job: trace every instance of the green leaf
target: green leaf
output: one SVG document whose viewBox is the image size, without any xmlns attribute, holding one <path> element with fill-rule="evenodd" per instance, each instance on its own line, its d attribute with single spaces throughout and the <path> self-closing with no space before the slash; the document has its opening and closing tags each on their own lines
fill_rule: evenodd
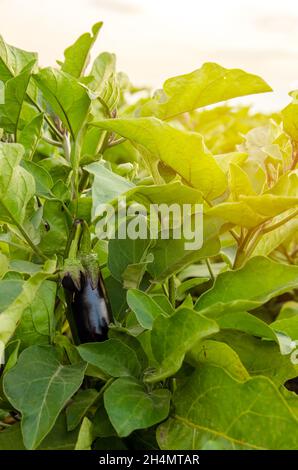
<svg viewBox="0 0 298 470">
<path fill-rule="evenodd" d="M 196 343 L 187 354 L 186 360 L 195 367 L 199 367 L 203 364 L 222 367 L 224 369 L 234 378 L 241 381 L 245 380 L 249 378 L 249 374 L 235 351 L 228 345 L 223 342 L 211 340 L 204 340 L 206 341 Z"/>
<path fill-rule="evenodd" d="M 225 449 L 253 449 L 257 450 L 266 449 L 278 450 L 287 449 L 296 449 L 298 444 L 297 427 L 297 420 L 281 395 L 269 379 L 262 377 L 255 377 L 242 382 L 235 380 L 223 369 L 209 365 L 201 367 L 191 375 L 185 383 L 177 389 L 173 399 L 176 414 L 159 427 L 157 435 L 158 442 L 162 450 L 181 449 L 191 449 L 198 450 L 203 448 L 210 441 L 217 441 Z"/>
<path fill-rule="evenodd" d="M 99 204 L 103 204 L 110 201 L 124 193 L 134 186 L 133 184 L 128 181 L 124 178 L 109 170 L 102 164 L 99 162 L 95 162 L 84 167 L 85 171 L 86 170 L 94 176 L 94 181 L 92 185 L 92 218 L 94 218 L 98 215 L 97 212 L 97 208 Z"/>
<path fill-rule="evenodd" d="M 78 350 L 84 361 L 99 368 L 107 374 L 113 377 L 131 376 L 129 375 L 140 376 L 141 368 L 136 352 L 126 344 L 116 339 L 110 339 L 101 343 L 89 343 L 78 346 Z"/>
<path fill-rule="evenodd" d="M 75 43 L 70 46 L 65 50 L 64 54 L 65 58 L 64 62 L 61 66 L 62 71 L 67 73 L 77 78 L 83 75 L 88 64 L 90 60 L 90 51 L 96 40 L 99 32 L 103 24 L 102 22 L 97 22 L 92 28 L 92 35 L 89 33 L 85 33 L 78 38 Z"/>
<path fill-rule="evenodd" d="M 89 409 L 94 403 L 98 396 L 97 390 L 93 389 L 87 389 L 85 390 L 79 390 L 77 394 L 74 397 L 70 405 L 66 408 L 67 427 L 68 431 L 72 431 L 78 426 Z"/>
<path fill-rule="evenodd" d="M 283 124 L 285 131 L 290 135 L 293 140 L 297 142 L 298 140 L 298 119 L 297 114 L 298 110 L 297 95 L 297 90 L 290 92 L 289 95 L 293 98 L 293 102 L 291 103 L 282 110 L 282 114 Z"/>
<path fill-rule="evenodd" d="M 292 348 L 291 343 L 291 339 L 285 334 L 280 335 L 269 325 L 257 317 L 246 312 L 228 312 L 215 317 L 220 329 L 234 329 L 248 333 L 254 336 L 271 340 L 276 342 L 280 346 L 281 354 L 289 354 Z"/>
<path fill-rule="evenodd" d="M 104 404 L 112 424 L 120 437 L 125 437 L 135 430 L 149 427 L 163 420 L 168 416 L 170 403 L 170 392 L 166 389 L 156 389 L 151 391 L 147 391 L 144 385 L 135 379 L 126 377 L 118 379 L 108 387 L 104 394 Z"/>
<path fill-rule="evenodd" d="M 83 380 L 86 365 L 83 363 L 65 366 L 59 362 L 56 350 L 51 346 L 32 346 L 24 351 L 20 356 L 17 365 L 6 374 L 4 380 L 4 390 L 7 397 L 14 407 L 22 413 L 22 432 L 24 440 L 24 444 L 27 449 L 35 449 L 49 432 L 53 427 L 58 416 L 63 407 L 80 386 Z"/>
<path fill-rule="evenodd" d="M 22 107 L 31 74 L 32 69 L 35 63 L 33 62 L 27 65 L 20 74 L 8 80 L 5 85 L 5 100 L 4 104 L 0 104 L 0 126 L 7 132 L 15 135 L 16 137 L 19 124 L 20 116 Z"/>
<path fill-rule="evenodd" d="M 154 382 L 162 380 L 176 373 L 180 368 L 184 359 L 186 352 L 192 348 L 196 342 L 205 337 L 212 335 L 218 331 L 218 327 L 214 320 L 206 318 L 190 309 L 184 308 L 180 308 L 176 313 L 167 318 L 160 316 L 155 319 L 151 335 L 151 347 L 156 360 L 160 365 L 156 371 L 147 375 L 146 382 Z"/>
<path fill-rule="evenodd" d="M 220 168 L 211 154 L 205 147 L 202 136 L 198 133 L 183 131 L 172 126 L 155 118 L 131 118 L 127 119 L 119 119 L 103 120 L 92 123 L 99 128 L 109 130 L 129 139 L 135 144 L 139 145 L 145 152 L 145 158 L 149 166 L 152 166 L 154 161 L 160 160 L 177 172 L 180 176 L 186 180 L 188 184 L 201 191 L 204 197 L 211 200 L 223 194 L 227 187 L 226 176 Z"/>
<path fill-rule="evenodd" d="M 23 223 L 26 213 L 26 206 L 35 193 L 35 185 L 33 177 L 24 169 L 19 165 L 24 153 L 24 148 L 18 144 L 12 144 L 0 143 L 0 220 L 19 225 Z"/>
<path fill-rule="evenodd" d="M 276 343 L 269 341 L 265 341 L 242 332 L 230 330 L 223 330 L 214 337 L 214 340 L 224 342 L 228 345 L 237 353 L 241 361 L 250 375 L 255 376 L 263 375 L 271 379 L 278 387 L 283 386 L 286 380 L 297 376 L 298 372 L 298 366 L 293 364 L 288 355 L 282 355 L 278 346 Z"/>
<path fill-rule="evenodd" d="M 175 273 L 190 264 L 205 258 L 214 256 L 219 253 L 220 249 L 219 232 L 220 225 L 217 219 L 206 216 L 203 216 L 203 226 L 196 227 L 196 232 L 191 232 L 197 235 L 203 230 L 202 236 L 203 242 L 202 248 L 196 249 L 186 249 L 184 244 L 195 241 L 193 240 L 188 240 L 183 236 L 179 239 L 175 239 L 170 231 L 170 238 L 166 239 L 158 238 L 153 246 L 150 250 L 154 257 L 153 263 L 149 264 L 147 269 L 148 271 L 156 281 L 160 281 Z"/>
<path fill-rule="evenodd" d="M 33 61 L 37 61 L 37 54 L 32 52 L 28 52 L 12 46 L 6 44 L 2 37 L 0 35 L 0 79 L 5 82 L 11 78 L 15 76 L 19 75 L 26 66 Z"/>
<path fill-rule="evenodd" d="M 90 99 L 86 90 L 83 85 L 81 85 L 77 79 L 61 71 L 49 67 L 43 69 L 37 74 L 33 76 L 38 86 L 42 92 L 45 98 L 59 117 L 64 125 L 70 132 L 74 140 L 86 119 L 88 112 L 90 103 Z"/>
<path fill-rule="evenodd" d="M 19 338 L 22 342 L 22 349 L 23 349 L 34 344 L 49 344 L 53 335 L 55 323 L 54 311 L 55 305 L 57 287 L 56 283 L 49 281 L 44 281 L 40 286 L 33 300 L 27 308 L 23 312 L 22 317 L 14 334 L 14 338 Z"/>
<path fill-rule="evenodd" d="M 63 255 L 69 232 L 69 223 L 63 207 L 62 203 L 55 201 L 48 200 L 44 202 L 43 211 L 43 219 L 48 223 L 47 227 L 43 227 L 41 237 L 41 241 L 39 247 L 46 255 L 50 256 L 54 256 L 58 254 Z"/>
<path fill-rule="evenodd" d="M 154 115 L 162 119 L 170 119 L 175 117 L 180 114 L 191 111 L 198 108 L 230 99 L 236 97 L 265 92 L 272 91 L 271 87 L 262 79 L 255 75 L 247 73 L 239 69 L 226 69 L 215 63 L 204 63 L 202 67 L 188 74 L 177 76 L 169 79 L 164 83 L 162 91 L 157 96 L 147 103 L 141 109 L 142 116 Z"/>
<path fill-rule="evenodd" d="M 32 160 L 38 144 L 41 137 L 43 123 L 44 115 L 41 113 L 36 115 L 33 119 L 26 124 L 24 128 L 19 131 L 18 136 L 18 142 L 24 146 L 25 150 L 25 154 L 24 158 L 28 160 Z"/>
<path fill-rule="evenodd" d="M 127 293 L 127 302 L 132 311 L 134 312 L 138 321 L 143 328 L 151 330 L 153 325 L 154 320 L 160 315 L 167 317 L 169 316 L 167 312 L 161 308 L 157 302 L 155 302 L 154 298 L 144 292 L 140 291 L 136 289 L 130 289 Z"/>
<path fill-rule="evenodd" d="M 5 344 L 14 333 L 20 321 L 25 310 L 32 304 L 43 281 L 54 272 L 56 265 L 55 261 L 47 261 L 44 267 L 44 271 L 36 273 L 25 282 L 23 284 L 21 292 L 13 301 L 0 315 L 0 338 Z"/>
<path fill-rule="evenodd" d="M 273 330 L 277 332 L 281 332 L 289 336 L 292 340 L 297 341 L 298 341 L 298 315 L 297 315 L 282 319 L 277 319 L 277 320 L 270 324 L 270 326 Z"/>
<path fill-rule="evenodd" d="M 243 268 L 235 271 L 228 271 L 223 273 L 218 276 L 213 287 L 201 296 L 195 305 L 195 309 L 207 315 L 211 315 L 226 311 L 236 311 L 249 310 L 258 307 L 277 295 L 287 292 L 298 286 L 298 267 L 277 263 L 263 257 L 256 257 L 249 260 Z M 266 281 L 267 282 L 260 282 L 260 278 Z"/>
<path fill-rule="evenodd" d="M 38 450 L 73 450 L 77 440 L 78 431 L 67 432 L 65 414 L 60 414 L 56 422 L 54 427 L 46 437 L 38 448 Z M 23 441 L 20 422 L 8 428 L 3 432 L 0 433 L 0 450 L 26 450 L 24 446 Z"/>
<path fill-rule="evenodd" d="M 3 312 L 18 296 L 22 291 L 22 287 L 24 282 L 21 280 L 7 280 L 5 279 L 0 281 L 0 312 Z"/>
<path fill-rule="evenodd" d="M 35 181 L 36 193 L 38 196 L 45 197 L 51 197 L 51 189 L 53 186 L 53 181 L 51 175 L 43 167 L 36 163 L 28 160 L 23 160 L 21 164 L 26 171 L 32 175 Z"/>
<path fill-rule="evenodd" d="M 108 86 L 109 82 L 115 73 L 116 67 L 116 58 L 115 54 L 113 54 L 106 52 L 104 52 L 97 56 L 97 57 L 94 61 L 90 74 L 93 78 L 93 81 L 89 85 L 92 90 L 96 92 L 103 97 Z"/>
<path fill-rule="evenodd" d="M 145 263 L 145 268 L 148 252 L 153 241 L 148 238 L 144 239 L 139 238 L 134 240 L 130 238 L 116 238 L 109 240 L 108 267 L 113 277 L 119 281 L 123 281 L 123 276 L 127 268 L 131 265 L 141 265 L 142 271 Z M 125 224 L 124 220 L 123 224 Z"/>
<path fill-rule="evenodd" d="M 77 442 L 75 448 L 75 450 L 91 450 L 92 440 L 93 442 L 92 427 L 92 422 L 87 418 L 85 416 L 82 422 L 78 436 Z"/>
</svg>

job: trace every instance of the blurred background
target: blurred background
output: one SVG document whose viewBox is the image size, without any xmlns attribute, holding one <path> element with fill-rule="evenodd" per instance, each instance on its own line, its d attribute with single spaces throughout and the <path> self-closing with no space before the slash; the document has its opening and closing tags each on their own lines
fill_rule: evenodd
<svg viewBox="0 0 298 470">
<path fill-rule="evenodd" d="M 56 59 L 63 58 L 63 50 L 75 40 L 80 34 L 91 29 L 92 24 L 99 20 L 105 21 L 98 40 L 94 49 L 93 54 L 106 50 L 117 54 L 119 70 L 126 72 L 135 85 L 148 85 L 154 88 L 160 88 L 164 80 L 171 76 L 189 72 L 200 67 L 204 61 L 214 61 L 226 67 L 241 68 L 260 75 L 274 88 L 274 93 L 258 96 L 242 98 L 240 102 L 253 104 L 254 108 L 265 111 L 279 109 L 289 102 L 288 92 L 298 87 L 298 2 L 294 0 L 272 0 L 268 1 L 252 0 L 182 0 L 0 0 L 0 32 L 6 41 L 16 46 L 39 52 L 41 66 L 54 65 Z"/>
</svg>

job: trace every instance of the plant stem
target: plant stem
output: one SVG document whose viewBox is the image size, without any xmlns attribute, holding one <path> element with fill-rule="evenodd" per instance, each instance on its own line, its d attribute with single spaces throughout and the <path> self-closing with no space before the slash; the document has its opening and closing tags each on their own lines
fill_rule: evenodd
<svg viewBox="0 0 298 470">
<path fill-rule="evenodd" d="M 16 226 L 28 244 L 37 256 L 44 260 L 46 260 L 48 259 L 41 251 L 32 241 L 29 236 L 19 223 L 15 222 Z"/>
<path fill-rule="evenodd" d="M 44 136 L 42 136 L 42 138 L 43 140 L 51 145 L 56 146 L 61 148 L 62 147 L 62 143 L 59 141 L 57 141 L 48 137 Z"/>
<path fill-rule="evenodd" d="M 169 300 L 173 307 L 175 308 L 176 302 L 176 295 L 175 280 L 173 275 L 169 277 L 168 282 L 168 294 Z"/>
<path fill-rule="evenodd" d="M 120 144 L 121 144 L 127 140 L 126 138 L 122 137 L 121 138 L 111 141 L 113 142 L 108 143 L 107 148 L 111 148 Z"/>
<path fill-rule="evenodd" d="M 214 282 L 215 278 L 212 268 L 211 264 L 208 257 L 207 259 L 206 257 L 205 261 L 210 275 L 212 281 Z"/>
</svg>

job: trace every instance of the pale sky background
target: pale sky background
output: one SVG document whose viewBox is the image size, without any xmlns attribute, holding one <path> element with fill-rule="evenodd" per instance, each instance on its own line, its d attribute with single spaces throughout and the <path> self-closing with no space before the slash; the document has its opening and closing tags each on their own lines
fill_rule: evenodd
<svg viewBox="0 0 298 470">
<path fill-rule="evenodd" d="M 117 54 L 119 70 L 126 71 L 135 85 L 148 85 L 159 89 L 165 79 L 171 76 L 189 72 L 200 67 L 204 61 L 214 61 L 226 67 L 242 68 L 247 71 L 261 75 L 276 90 L 271 94 L 240 99 L 242 103 L 252 102 L 257 109 L 266 110 L 279 109 L 289 102 L 287 92 L 298 87 L 298 0 L 113 0 L 0 0 L 0 32 L 6 41 L 16 46 L 39 52 L 41 66 L 54 65 L 56 59 L 62 59 L 64 49 L 69 45 L 82 33 L 91 29 L 91 25 L 100 19 L 105 23 L 94 49 L 94 54 L 106 50 Z"/>
</svg>

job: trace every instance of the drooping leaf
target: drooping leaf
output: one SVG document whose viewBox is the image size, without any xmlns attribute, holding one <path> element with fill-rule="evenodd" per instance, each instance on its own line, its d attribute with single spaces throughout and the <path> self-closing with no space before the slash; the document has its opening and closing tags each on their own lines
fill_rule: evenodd
<svg viewBox="0 0 298 470">
<path fill-rule="evenodd" d="M 202 67 L 188 74 L 177 76 L 169 79 L 164 83 L 162 91 L 157 96 L 147 103 L 140 109 L 143 116 L 154 115 L 162 119 L 169 119 L 183 113 L 191 111 L 198 108 L 230 99 L 236 97 L 265 92 L 272 91 L 270 87 L 264 80 L 257 76 L 243 71 L 239 69 L 227 69 L 215 63 L 204 63 Z"/>
<path fill-rule="evenodd" d="M 12 144 L 0 143 L 0 219 L 3 221 L 21 225 L 24 220 L 26 212 L 26 206 L 35 193 L 35 185 L 33 177 L 24 169 L 19 165 L 24 153 L 24 148 L 18 144 Z"/>
<path fill-rule="evenodd" d="M 5 85 L 5 99 L 4 104 L 0 104 L 0 127 L 4 129 L 7 132 L 15 135 L 16 137 L 19 124 L 20 116 L 23 103 L 31 74 L 31 72 L 35 62 L 31 62 L 33 63 L 28 64 L 20 74 L 8 80 Z"/>
<path fill-rule="evenodd" d="M 130 118 L 126 119 L 103 120 L 92 123 L 102 129 L 113 131 L 129 139 L 134 143 L 140 145 L 145 151 L 145 158 L 151 166 L 155 160 L 160 160 L 177 172 L 182 177 L 192 186 L 201 191 L 204 197 L 211 200 L 221 195 L 226 190 L 226 177 L 218 165 L 210 152 L 206 149 L 201 135 L 193 132 L 188 132 L 177 129 L 166 123 L 154 118 Z"/>
<path fill-rule="evenodd" d="M 22 414 L 22 431 L 25 447 L 28 449 L 35 449 L 52 429 L 59 414 L 63 407 L 80 386 L 83 380 L 86 364 L 81 363 L 65 366 L 60 363 L 55 349 L 51 346 L 33 346 L 23 351 L 16 366 L 9 371 L 5 376 L 4 381 L 4 387 L 5 393 L 9 400 Z"/>
<path fill-rule="evenodd" d="M 235 271 L 230 271 L 223 273 L 218 276 L 212 289 L 203 294 L 196 304 L 195 309 L 206 314 L 214 314 L 226 311 L 240 311 L 253 309 L 261 305 L 274 297 L 297 287 L 298 283 L 298 267 L 280 264 L 263 257 L 256 257 L 249 260 L 243 268 Z M 260 282 L 261 278 L 265 282 Z"/>
<path fill-rule="evenodd" d="M 33 275 L 23 284 L 20 294 L 5 308 L 0 315 L 0 338 L 5 344 L 9 340 L 14 333 L 20 321 L 25 310 L 30 307 L 35 298 L 42 283 L 54 272 L 56 265 L 56 261 L 47 261 L 44 267 L 44 270 Z"/>
<path fill-rule="evenodd" d="M 85 120 L 87 115 L 90 103 L 90 99 L 86 90 L 79 82 L 76 78 L 64 72 L 49 67 L 43 69 L 37 74 L 34 75 L 34 80 L 53 110 L 59 117 L 65 126 L 70 132 L 73 138 L 75 139 Z"/>
</svg>

